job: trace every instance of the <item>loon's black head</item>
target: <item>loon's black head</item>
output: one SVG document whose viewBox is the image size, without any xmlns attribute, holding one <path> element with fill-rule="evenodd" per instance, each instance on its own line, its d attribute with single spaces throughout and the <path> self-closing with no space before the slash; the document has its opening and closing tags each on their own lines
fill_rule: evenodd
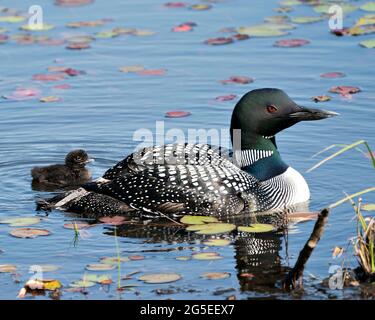
<svg viewBox="0 0 375 320">
<path fill-rule="evenodd" d="M 65 158 L 65 164 L 69 167 L 83 167 L 88 163 L 92 161 L 92 159 L 90 159 L 88 155 L 85 151 L 81 149 L 76 149 L 78 150 L 74 150 L 68 153 Z"/>
<path fill-rule="evenodd" d="M 232 115 L 231 126 L 232 143 L 233 141 L 233 129 L 240 129 L 242 138 L 246 143 L 246 138 L 251 139 L 256 136 L 271 137 L 275 135 L 279 132 L 301 121 L 316 120 L 327 118 L 338 115 L 337 113 L 323 110 L 303 107 L 298 105 L 282 90 L 273 88 L 264 88 L 250 91 L 242 97 L 235 107 Z"/>
</svg>

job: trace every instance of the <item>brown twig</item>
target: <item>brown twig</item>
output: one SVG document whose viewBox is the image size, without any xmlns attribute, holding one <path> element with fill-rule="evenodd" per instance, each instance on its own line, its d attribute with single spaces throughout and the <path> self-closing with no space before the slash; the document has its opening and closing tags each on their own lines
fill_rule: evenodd
<svg viewBox="0 0 375 320">
<path fill-rule="evenodd" d="M 312 232 L 308 240 L 302 250 L 301 250 L 296 263 L 292 270 L 288 274 L 284 280 L 282 286 L 284 290 L 289 290 L 298 288 L 302 288 L 302 277 L 305 266 L 308 260 L 316 246 L 320 238 L 323 233 L 325 224 L 326 224 L 329 213 L 329 209 L 325 208 L 319 213 L 318 218 L 316 222 Z"/>
</svg>

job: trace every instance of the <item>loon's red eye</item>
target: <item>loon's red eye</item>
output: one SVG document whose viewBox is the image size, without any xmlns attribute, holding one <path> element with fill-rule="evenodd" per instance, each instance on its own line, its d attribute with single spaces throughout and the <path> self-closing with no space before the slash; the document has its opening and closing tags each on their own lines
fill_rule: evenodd
<svg viewBox="0 0 375 320">
<path fill-rule="evenodd" d="M 267 108 L 266 107 L 268 113 L 273 113 L 277 112 L 278 109 L 273 105 L 268 105 Z"/>
</svg>

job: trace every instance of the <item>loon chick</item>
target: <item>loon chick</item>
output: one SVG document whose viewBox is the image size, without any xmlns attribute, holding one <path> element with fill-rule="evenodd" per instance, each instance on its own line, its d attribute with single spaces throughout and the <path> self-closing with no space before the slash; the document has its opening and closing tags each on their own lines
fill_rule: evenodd
<svg viewBox="0 0 375 320">
<path fill-rule="evenodd" d="M 32 179 L 32 184 L 38 188 L 43 190 L 43 186 L 50 188 L 56 188 L 80 185 L 89 182 L 91 179 L 91 172 L 85 168 L 86 164 L 92 161 L 84 150 L 78 149 L 79 150 L 74 150 L 68 153 L 65 158 L 65 164 L 58 164 L 42 167 L 34 167 L 31 171 Z"/>
<path fill-rule="evenodd" d="M 308 185 L 302 176 L 295 170 L 283 162 L 277 148 L 275 134 L 301 121 L 323 119 L 337 115 L 337 113 L 299 106 L 294 102 L 281 89 L 265 88 L 251 91 L 244 95 L 235 107 L 232 116 L 230 129 L 233 148 L 233 159 L 224 156 L 222 150 L 203 144 L 172 144 L 145 148 L 132 154 L 107 171 L 101 178 L 55 200 L 51 199 L 49 203 L 62 210 L 91 214 L 126 214 L 127 209 L 155 214 L 179 216 L 185 214 L 214 215 L 237 214 L 245 209 L 252 212 L 284 208 L 308 201 L 310 196 Z"/>
</svg>

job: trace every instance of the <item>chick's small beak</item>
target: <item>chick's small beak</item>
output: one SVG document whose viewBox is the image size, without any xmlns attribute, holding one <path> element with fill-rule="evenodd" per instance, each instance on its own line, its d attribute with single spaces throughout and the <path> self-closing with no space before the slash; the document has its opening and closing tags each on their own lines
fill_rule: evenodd
<svg viewBox="0 0 375 320">
<path fill-rule="evenodd" d="M 288 117 L 300 121 L 305 121 L 318 120 L 333 117 L 339 115 L 338 113 L 330 111 L 328 111 L 320 109 L 309 108 L 300 106 L 298 106 L 298 110 L 295 111 L 289 114 Z"/>
<path fill-rule="evenodd" d="M 90 163 L 95 161 L 95 159 L 94 158 L 90 158 L 84 162 L 85 164 Z"/>
</svg>

